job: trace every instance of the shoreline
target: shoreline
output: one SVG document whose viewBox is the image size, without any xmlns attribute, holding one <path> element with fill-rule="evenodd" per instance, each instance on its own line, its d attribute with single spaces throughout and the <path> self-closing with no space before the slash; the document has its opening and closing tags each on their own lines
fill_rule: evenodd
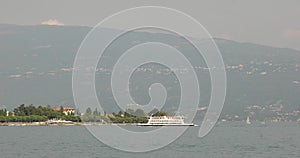
<svg viewBox="0 0 300 158">
<path fill-rule="evenodd" d="M 97 126 L 114 125 L 122 125 L 135 126 L 138 124 L 136 123 L 116 123 L 118 124 L 113 123 L 105 124 L 101 123 L 85 122 L 79 122 L 61 123 L 56 123 L 38 122 L 30 122 L 32 123 L 24 122 L 7 122 L 5 123 L 0 123 L 0 126 L 19 126 L 17 127 L 24 126 Z"/>
<path fill-rule="evenodd" d="M 25 122 L 7 122 L 3 123 L 0 123 L 0 127 L 3 126 L 14 126 L 18 127 L 29 126 L 136 126 L 139 124 L 137 123 L 105 123 L 87 122 L 67 122 L 69 123 L 61 122 L 57 123 L 39 122 L 29 122 L 31 123 Z M 261 122 L 253 122 L 252 125 L 265 125 L 267 122 L 267 124 L 286 123 L 300 123 L 299 121 L 286 121 L 278 122 L 268 121 L 263 123 Z M 245 125 L 247 125 L 246 122 L 242 121 L 231 121 L 221 122 L 221 121 L 216 124 L 223 124 L 227 122 L 234 122 L 245 123 Z M 251 126 L 251 124 L 247 124 L 250 126 Z"/>
</svg>

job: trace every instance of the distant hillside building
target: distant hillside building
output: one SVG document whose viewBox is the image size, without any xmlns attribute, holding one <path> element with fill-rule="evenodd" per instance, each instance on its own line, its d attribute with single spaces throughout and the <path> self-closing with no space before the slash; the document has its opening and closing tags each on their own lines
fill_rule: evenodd
<svg viewBox="0 0 300 158">
<path fill-rule="evenodd" d="M 66 107 L 68 108 L 63 108 L 63 112 L 66 116 L 67 115 L 75 114 L 75 109 L 73 108 Z M 61 109 L 61 107 L 56 107 L 52 108 L 54 111 L 60 111 Z"/>
</svg>

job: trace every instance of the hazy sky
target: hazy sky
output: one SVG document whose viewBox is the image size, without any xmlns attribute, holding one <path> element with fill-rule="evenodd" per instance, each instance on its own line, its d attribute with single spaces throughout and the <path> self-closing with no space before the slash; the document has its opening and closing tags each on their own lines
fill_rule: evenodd
<svg viewBox="0 0 300 158">
<path fill-rule="evenodd" d="M 300 0 L 208 0 L 204 1 L 198 0 L 193 1 L 175 0 L 118 0 L 109 0 L 105 1 L 97 0 L 82 1 L 76 0 L 28 0 L 24 1 L 16 0 L 1 0 L 0 11 L 0 23 L 18 24 L 25 25 L 35 25 L 43 23 L 66 25 L 76 25 L 93 26 L 108 16 L 116 12 L 133 7 L 149 5 L 163 6 L 173 8 L 187 13 L 198 20 L 213 36 L 230 39 L 243 42 L 250 42 L 280 47 L 285 47 L 294 48 L 300 50 Z"/>
</svg>

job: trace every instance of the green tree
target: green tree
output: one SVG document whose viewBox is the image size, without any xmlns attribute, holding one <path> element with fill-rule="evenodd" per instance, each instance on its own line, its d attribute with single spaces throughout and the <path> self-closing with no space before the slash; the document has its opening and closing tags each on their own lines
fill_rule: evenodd
<svg viewBox="0 0 300 158">
<path fill-rule="evenodd" d="M 141 109 L 137 109 L 134 113 L 134 115 L 140 117 L 144 117 L 145 116 L 145 112 Z"/>
<path fill-rule="evenodd" d="M 99 113 L 97 109 L 98 108 L 96 108 L 93 113 L 94 116 L 98 116 L 99 114 Z"/>
<path fill-rule="evenodd" d="M 23 104 L 13 110 L 16 116 L 25 116 L 25 105 Z"/>
<path fill-rule="evenodd" d="M 150 116 L 155 114 L 160 111 L 156 108 L 155 108 L 149 112 L 148 115 Z"/>
<path fill-rule="evenodd" d="M 6 116 L 6 109 L 0 109 L 0 116 Z"/>
<path fill-rule="evenodd" d="M 8 112 L 8 116 L 13 116 L 13 112 Z"/>
<path fill-rule="evenodd" d="M 127 117 L 132 117 L 134 114 L 134 110 L 132 109 L 128 109 L 124 112 L 124 116 Z"/>
<path fill-rule="evenodd" d="M 92 115 L 92 111 L 90 107 L 89 106 L 86 110 L 85 115 Z"/>
<path fill-rule="evenodd" d="M 60 115 L 63 116 L 64 114 L 64 110 L 63 106 L 60 106 Z"/>
<path fill-rule="evenodd" d="M 160 111 L 156 113 L 152 116 L 167 116 L 168 114 L 168 113 L 164 111 Z"/>
<path fill-rule="evenodd" d="M 123 111 L 119 111 L 118 116 L 120 117 L 124 116 L 124 112 Z"/>
</svg>

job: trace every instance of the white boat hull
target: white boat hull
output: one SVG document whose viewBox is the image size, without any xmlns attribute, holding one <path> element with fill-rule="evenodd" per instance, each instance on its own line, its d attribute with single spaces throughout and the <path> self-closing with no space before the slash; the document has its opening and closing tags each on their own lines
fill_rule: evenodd
<svg viewBox="0 0 300 158">
<path fill-rule="evenodd" d="M 142 123 L 136 124 L 139 126 L 198 126 L 193 123 L 184 123 L 183 117 L 181 116 L 156 116 L 152 117 L 153 116 L 149 117 L 148 122 L 146 123 Z"/>
<path fill-rule="evenodd" d="M 197 126 L 199 125 L 191 124 L 137 124 L 137 126 Z"/>
</svg>

